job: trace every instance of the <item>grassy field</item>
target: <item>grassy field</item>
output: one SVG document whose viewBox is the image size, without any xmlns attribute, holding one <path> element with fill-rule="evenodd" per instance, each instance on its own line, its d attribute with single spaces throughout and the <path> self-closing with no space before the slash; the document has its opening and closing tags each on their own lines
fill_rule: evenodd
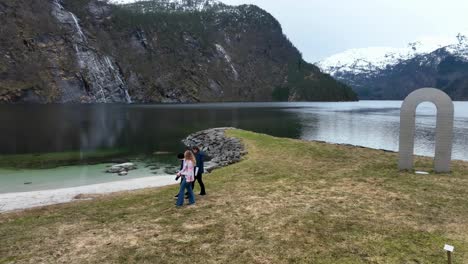
<svg viewBox="0 0 468 264">
<path fill-rule="evenodd" d="M 0 263 L 404 263 L 447 263 L 443 247 L 446 242 L 455 246 L 454 263 L 468 263 L 468 163 L 454 161 L 454 172 L 450 175 L 418 175 L 397 171 L 397 154 L 360 148 L 277 138 L 234 129 L 228 133 L 243 140 L 249 152 L 243 162 L 216 171 L 206 177 L 208 196 L 198 197 L 196 206 L 175 209 L 173 196 L 176 192 L 177 186 L 104 196 L 95 200 L 54 206 L 23 212 L 0 215 Z M 417 168 L 429 170 L 432 165 L 431 159 L 417 158 Z"/>
</svg>

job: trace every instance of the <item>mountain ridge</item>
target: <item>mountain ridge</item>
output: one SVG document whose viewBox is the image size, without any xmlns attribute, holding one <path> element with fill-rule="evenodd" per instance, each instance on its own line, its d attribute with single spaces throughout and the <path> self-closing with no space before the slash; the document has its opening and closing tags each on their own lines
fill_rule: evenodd
<svg viewBox="0 0 468 264">
<path fill-rule="evenodd" d="M 284 35 L 279 21 L 262 9 L 252 5 L 228 6 L 213 0 L 164 0 L 146 1 L 122 5 L 110 5 L 106 1 L 92 0 L 39 0 L 5 0 L 0 9 L 5 14 L 0 21 L 9 26 L 2 29 L 0 52 L 5 54 L 0 61 L 0 102 L 65 103 L 154 103 L 241 101 L 345 101 L 357 99 L 355 93 L 347 86 L 322 73 L 317 67 L 304 61 L 301 54 Z"/>
<path fill-rule="evenodd" d="M 351 86 L 358 94 L 361 99 L 390 99 L 399 100 L 403 99 L 411 92 L 418 88 L 425 87 L 436 87 L 446 92 L 455 100 L 468 100 L 468 90 L 466 86 L 468 82 L 468 72 L 466 71 L 468 63 L 468 40 L 466 35 L 460 33 L 452 42 L 438 43 L 427 45 L 421 49 L 417 47 L 425 45 L 421 43 L 414 43 L 405 49 L 382 48 L 377 55 L 372 53 L 372 49 L 361 49 L 357 52 L 349 51 L 335 55 L 317 63 L 320 68 L 337 79 Z"/>
</svg>

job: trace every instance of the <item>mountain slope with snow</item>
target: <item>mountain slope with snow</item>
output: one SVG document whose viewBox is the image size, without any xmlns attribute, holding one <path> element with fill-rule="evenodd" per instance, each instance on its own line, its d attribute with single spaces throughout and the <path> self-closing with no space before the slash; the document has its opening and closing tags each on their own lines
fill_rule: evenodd
<svg viewBox="0 0 468 264">
<path fill-rule="evenodd" d="M 406 48 L 378 47 L 374 47 L 348 50 L 344 52 L 332 56 L 318 63 L 319 67 L 328 73 L 334 75 L 341 72 L 352 72 L 357 74 L 364 73 L 371 73 L 378 70 L 382 70 L 390 66 L 395 65 L 401 62 L 415 57 L 418 55 L 426 54 L 444 46 L 441 45 L 435 46 L 423 46 L 419 41 L 411 44 Z"/>
<path fill-rule="evenodd" d="M 158 12 L 162 10 L 167 11 L 178 12 L 176 11 L 191 12 L 198 11 L 198 12 L 215 8 L 220 7 L 229 7 L 216 0 L 161 0 L 153 1 L 143 0 L 131 2 L 119 0 L 114 0 L 109 3 L 122 5 L 126 5 L 138 8 L 144 13 L 153 12 Z"/>
<path fill-rule="evenodd" d="M 324 71 L 353 87 L 361 99 L 402 99 L 413 90 L 427 86 L 435 87 L 444 90 L 457 100 L 468 100 L 468 87 L 463 87 L 467 79 L 466 63 L 468 65 L 468 40 L 465 34 L 458 34 L 455 39 L 436 42 L 428 42 L 420 41 L 409 44 L 407 48 L 370 48 L 349 50 L 326 59 L 316 64 Z"/>
</svg>

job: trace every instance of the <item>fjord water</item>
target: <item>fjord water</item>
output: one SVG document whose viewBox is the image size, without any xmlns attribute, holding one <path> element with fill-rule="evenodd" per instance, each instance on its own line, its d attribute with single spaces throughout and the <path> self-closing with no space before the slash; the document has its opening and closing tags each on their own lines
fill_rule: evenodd
<svg viewBox="0 0 468 264">
<path fill-rule="evenodd" d="M 361 101 L 359 102 L 327 103 L 228 103 L 184 105 L 0 105 L 0 155 L 73 151 L 88 152 L 98 150 L 122 150 L 131 155 L 139 154 L 150 155 L 155 152 L 167 152 L 176 153 L 184 149 L 180 140 L 190 133 L 207 128 L 229 126 L 277 136 L 355 145 L 379 149 L 398 151 L 399 113 L 402 101 Z M 114 180 L 110 175 L 103 174 L 99 165 L 84 171 L 85 165 L 69 168 L 61 168 L 65 171 L 49 170 L 28 170 L 12 171 L 0 170 L 0 189 L 0 193 L 15 190 L 19 191 L 76 186 Z M 420 155 L 434 156 L 435 105 L 423 104 L 418 107 L 415 153 Z M 457 159 L 468 160 L 468 102 L 456 102 L 453 158 Z M 80 180 L 74 179 L 73 170 L 79 172 Z M 133 177 L 143 177 L 147 174 L 136 173 Z M 25 187 L 23 181 L 33 182 L 30 186 Z M 34 186 L 35 181 L 42 183 Z M 60 173 L 68 176 L 59 177 Z"/>
</svg>

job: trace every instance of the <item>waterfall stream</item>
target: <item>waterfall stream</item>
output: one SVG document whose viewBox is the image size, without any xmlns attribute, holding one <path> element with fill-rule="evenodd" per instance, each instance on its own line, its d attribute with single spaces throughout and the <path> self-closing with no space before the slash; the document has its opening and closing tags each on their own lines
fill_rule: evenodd
<svg viewBox="0 0 468 264">
<path fill-rule="evenodd" d="M 59 1 L 61 0 L 54 0 L 53 3 L 54 5 L 55 3 L 56 7 L 60 9 L 60 10 L 64 10 L 64 8 Z"/>
<path fill-rule="evenodd" d="M 120 102 L 132 103 L 128 90 L 128 86 L 123 80 L 122 74 L 113 60 L 108 56 L 99 54 L 94 48 L 90 47 L 90 43 L 80 24 L 79 18 L 74 14 L 63 7 L 60 0 L 53 0 L 53 14 L 62 24 L 66 25 L 72 29 L 73 47 L 75 51 L 81 74 L 89 85 L 90 89 L 91 101 L 99 103 Z"/>
<path fill-rule="evenodd" d="M 106 57 L 104 58 L 107 64 L 113 73 L 114 72 L 118 72 L 113 65 L 110 58 L 108 56 L 104 56 Z M 125 91 L 125 98 L 127 103 L 132 103 L 131 97 L 130 96 L 128 92 L 128 89 L 124 89 Z M 125 87 L 125 84 L 120 75 L 121 74 L 116 74 L 115 76 L 121 85 Z"/>
<path fill-rule="evenodd" d="M 219 44 L 215 44 L 215 46 L 218 52 L 223 57 L 226 62 L 230 67 L 233 74 L 234 79 L 237 80 L 239 79 L 239 74 L 234 65 L 231 58 L 228 54 L 224 48 L 224 47 Z"/>
<path fill-rule="evenodd" d="M 86 42 L 87 41 L 86 37 L 83 32 L 80 26 L 77 18 L 73 13 L 69 12 L 73 20 L 79 36 L 82 42 Z"/>
</svg>

